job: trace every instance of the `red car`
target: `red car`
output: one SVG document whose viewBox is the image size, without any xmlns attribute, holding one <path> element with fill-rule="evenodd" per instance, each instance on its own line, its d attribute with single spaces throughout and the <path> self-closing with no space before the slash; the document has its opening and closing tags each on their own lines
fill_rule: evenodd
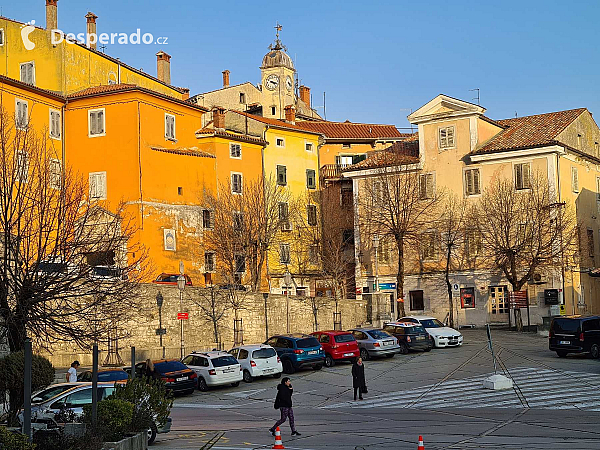
<svg viewBox="0 0 600 450">
<path fill-rule="evenodd" d="M 325 353 L 325 366 L 330 367 L 334 365 L 336 361 L 351 361 L 360 356 L 360 352 L 357 341 L 351 333 L 344 331 L 319 331 L 311 333 L 311 335 L 315 336 L 321 345 Z"/>
<path fill-rule="evenodd" d="M 180 274 L 161 273 L 153 283 L 168 285 L 177 285 L 177 279 Z M 184 274 L 185 279 L 186 281 L 185 286 L 192 286 L 192 281 L 189 276 Z"/>
</svg>

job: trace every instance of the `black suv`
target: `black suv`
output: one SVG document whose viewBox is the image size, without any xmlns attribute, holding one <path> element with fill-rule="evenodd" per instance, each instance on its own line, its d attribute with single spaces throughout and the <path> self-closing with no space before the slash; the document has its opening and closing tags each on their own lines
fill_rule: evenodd
<svg viewBox="0 0 600 450">
<path fill-rule="evenodd" d="M 552 320 L 549 333 L 549 349 L 556 352 L 559 357 L 564 357 L 569 353 L 589 353 L 594 358 L 600 357 L 600 316 L 576 316 L 557 317 Z"/>
<path fill-rule="evenodd" d="M 401 354 L 407 354 L 411 350 L 431 351 L 432 345 L 429 335 L 421 325 L 412 323 L 398 322 L 391 322 L 384 325 L 383 330 L 397 338 Z"/>
</svg>

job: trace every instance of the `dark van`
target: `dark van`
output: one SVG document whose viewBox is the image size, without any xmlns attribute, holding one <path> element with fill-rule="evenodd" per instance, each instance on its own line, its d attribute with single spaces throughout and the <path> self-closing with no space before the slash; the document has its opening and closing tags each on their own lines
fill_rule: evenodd
<svg viewBox="0 0 600 450">
<path fill-rule="evenodd" d="M 559 357 L 564 357 L 569 353 L 589 353 L 594 358 L 600 357 L 600 316 L 582 316 L 576 315 L 574 316 L 557 317 L 552 320 L 549 333 L 549 349 L 556 352 Z"/>
</svg>

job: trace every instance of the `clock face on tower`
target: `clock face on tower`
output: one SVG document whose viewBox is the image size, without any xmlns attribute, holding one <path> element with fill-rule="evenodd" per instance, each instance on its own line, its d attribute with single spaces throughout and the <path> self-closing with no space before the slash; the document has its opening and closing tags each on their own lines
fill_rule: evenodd
<svg viewBox="0 0 600 450">
<path fill-rule="evenodd" d="M 288 75 L 286 78 L 286 87 L 288 91 L 291 91 L 293 87 L 293 83 L 292 78 Z"/>
<path fill-rule="evenodd" d="M 274 90 L 278 87 L 279 83 L 279 77 L 274 74 L 270 74 L 266 79 L 265 83 L 265 87 L 269 90 Z"/>
</svg>

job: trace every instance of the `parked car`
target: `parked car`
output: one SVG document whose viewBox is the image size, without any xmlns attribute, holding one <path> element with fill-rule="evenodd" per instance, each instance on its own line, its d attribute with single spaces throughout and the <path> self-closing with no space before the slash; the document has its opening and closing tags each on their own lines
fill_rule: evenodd
<svg viewBox="0 0 600 450">
<path fill-rule="evenodd" d="M 565 357 L 569 353 L 588 353 L 594 358 L 600 357 L 600 316 L 565 316 L 552 319 L 549 334 L 549 349 L 556 352 L 559 357 Z"/>
<path fill-rule="evenodd" d="M 252 382 L 254 378 L 261 376 L 272 376 L 279 379 L 283 370 L 281 361 L 275 350 L 271 346 L 263 344 L 245 345 L 231 349 L 229 353 L 240 363 L 244 381 L 248 383 Z"/>
<path fill-rule="evenodd" d="M 384 356 L 391 358 L 400 351 L 397 339 L 386 332 L 376 328 L 358 328 L 349 330 L 357 341 L 360 351 L 360 355 L 364 361 L 372 357 L 380 357 Z"/>
<path fill-rule="evenodd" d="M 59 412 L 66 410 L 70 410 L 77 416 L 83 415 L 83 407 L 92 403 L 92 387 L 91 383 L 78 383 L 77 385 L 61 393 L 43 401 L 32 405 L 32 419 L 38 420 L 49 419 L 54 419 Z M 168 418 L 165 424 L 157 424 L 151 427 L 148 431 L 148 443 L 150 444 L 154 442 L 157 433 L 167 433 L 171 430 L 172 419 Z M 115 390 L 114 382 L 107 382 L 105 383 L 98 383 L 98 401 L 108 398 Z M 23 423 L 23 411 L 21 410 L 18 415 L 19 422 Z"/>
<path fill-rule="evenodd" d="M 49 386 L 32 394 L 32 405 L 36 405 L 44 402 L 74 387 L 79 386 L 77 382 L 74 383 L 70 382 L 60 383 Z"/>
<path fill-rule="evenodd" d="M 310 366 L 315 370 L 320 370 L 324 363 L 325 355 L 321 346 L 315 337 L 304 334 L 299 333 L 295 334 L 277 335 L 268 339 L 265 344 L 274 348 L 281 360 L 284 372 L 288 374 L 292 374 L 298 369 Z"/>
<path fill-rule="evenodd" d="M 165 273 L 161 273 L 152 283 L 167 285 L 177 285 L 177 279 L 179 276 L 179 274 Z M 186 281 L 185 286 L 192 286 L 192 280 L 188 275 L 184 274 L 184 277 Z"/>
<path fill-rule="evenodd" d="M 384 325 L 383 330 L 396 338 L 400 349 L 400 353 L 406 354 L 411 350 L 430 351 L 433 345 L 427 332 L 421 325 L 407 322 L 391 322 Z"/>
<path fill-rule="evenodd" d="M 98 369 L 98 382 L 121 381 L 128 380 L 129 374 L 124 370 L 120 368 L 109 368 L 105 369 Z M 77 375 L 77 382 L 92 382 L 93 374 L 91 370 L 86 370 Z"/>
<path fill-rule="evenodd" d="M 177 359 L 164 359 L 162 360 L 153 361 L 154 368 L 157 376 L 165 382 L 166 388 L 174 393 L 178 393 L 189 394 L 193 393 L 197 385 L 197 374 Z M 146 361 L 135 364 L 136 376 L 143 377 L 146 373 Z"/>
<path fill-rule="evenodd" d="M 212 351 L 210 352 L 193 352 L 185 357 L 182 361 L 189 369 L 193 370 L 198 380 L 197 386 L 200 391 L 207 391 L 209 387 L 221 386 L 229 384 L 235 387 L 238 386 L 242 378 L 242 370 L 240 365 L 236 358 L 225 352 L 221 351 Z"/>
<path fill-rule="evenodd" d="M 311 333 L 311 335 L 315 336 L 321 345 L 325 354 L 325 367 L 332 367 L 336 361 L 352 361 L 360 356 L 360 352 L 358 344 L 352 333 L 345 331 L 320 331 Z"/>
<path fill-rule="evenodd" d="M 398 320 L 398 322 L 405 322 L 419 324 L 424 327 L 428 334 L 432 337 L 434 346 L 435 348 L 463 346 L 463 337 L 460 332 L 452 328 L 445 326 L 442 322 L 435 318 L 430 316 L 405 316 Z"/>
</svg>

